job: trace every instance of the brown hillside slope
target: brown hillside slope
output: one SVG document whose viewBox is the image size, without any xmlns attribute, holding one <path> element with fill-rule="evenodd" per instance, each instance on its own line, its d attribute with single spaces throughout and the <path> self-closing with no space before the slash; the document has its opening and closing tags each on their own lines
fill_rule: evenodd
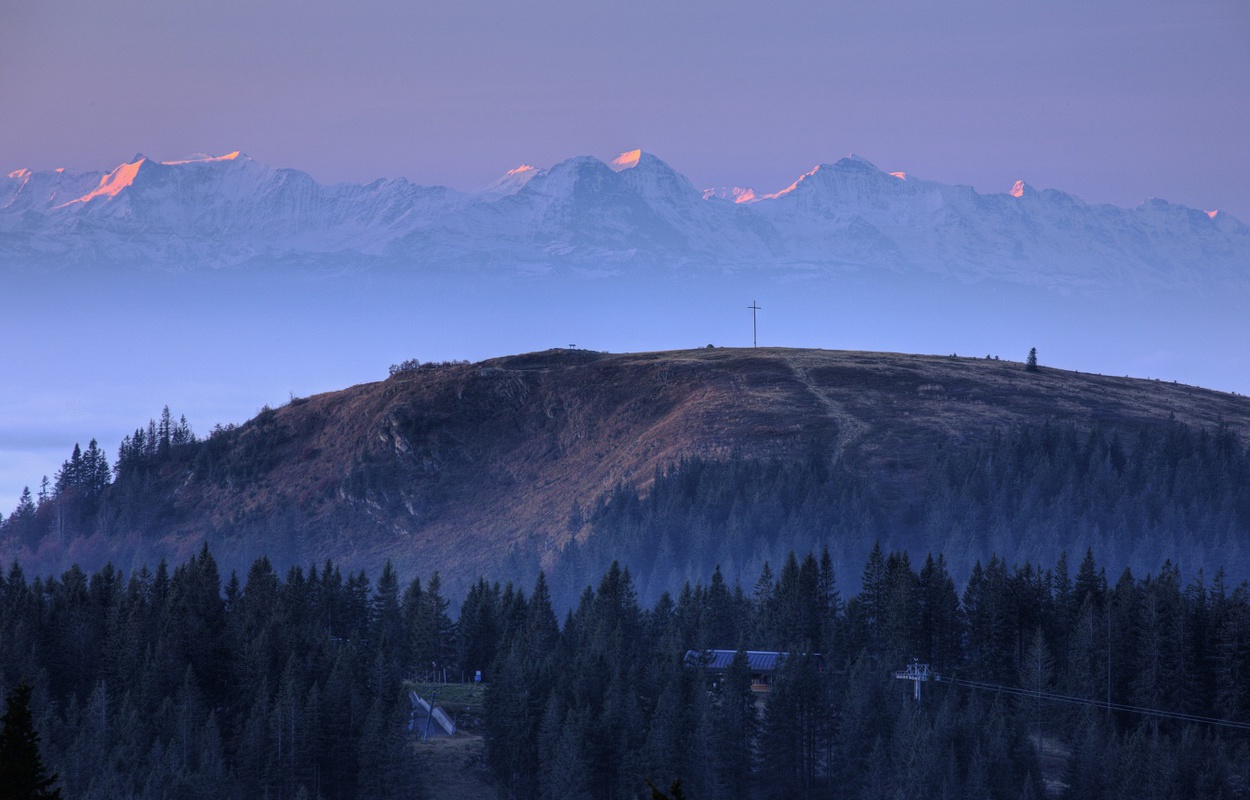
<svg viewBox="0 0 1250 800">
<path fill-rule="evenodd" d="M 952 357 L 762 348 L 615 354 L 557 350 L 401 372 L 387 380 L 295 401 L 203 443 L 196 465 L 167 470 L 153 490 L 167 497 L 172 509 L 144 533 L 164 541 L 173 555 L 206 536 L 247 544 L 252 553 L 292 548 L 302 561 L 327 557 L 367 566 L 391 556 L 402 570 L 426 574 L 435 567 L 459 575 L 498 574 L 512 551 L 550 553 L 567 541 L 571 507 L 586 507 L 619 482 L 645 486 L 657 470 L 687 456 L 797 457 L 817 442 L 833 457 L 906 491 L 936 445 L 973 444 L 1012 424 L 1052 419 L 1126 430 L 1170 418 L 1204 429 L 1225 424 L 1250 441 L 1250 399 L 1187 386 L 1050 369 L 1029 374 L 1020 363 Z"/>
</svg>

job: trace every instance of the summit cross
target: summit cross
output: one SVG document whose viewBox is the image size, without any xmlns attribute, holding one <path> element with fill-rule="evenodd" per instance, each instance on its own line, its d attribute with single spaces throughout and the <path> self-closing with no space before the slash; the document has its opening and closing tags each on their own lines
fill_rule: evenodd
<svg viewBox="0 0 1250 800">
<path fill-rule="evenodd" d="M 752 311 L 753 331 L 753 347 L 758 347 L 757 336 L 757 331 L 756 312 L 763 309 L 759 307 L 753 299 L 752 305 L 748 307 Z"/>
</svg>

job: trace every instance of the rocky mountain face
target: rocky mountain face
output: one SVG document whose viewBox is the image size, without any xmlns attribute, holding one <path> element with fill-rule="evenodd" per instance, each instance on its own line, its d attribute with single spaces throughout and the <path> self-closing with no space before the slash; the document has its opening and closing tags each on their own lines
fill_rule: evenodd
<svg viewBox="0 0 1250 800">
<path fill-rule="evenodd" d="M 1020 363 L 988 359 L 765 348 L 614 354 L 564 350 L 400 370 L 386 380 L 301 399 L 163 455 L 129 458 L 69 542 L 51 526 L 44 542 L 4 541 L 0 561 L 21 556 L 83 561 L 183 558 L 208 540 L 220 558 L 245 565 L 258 554 L 299 563 L 329 559 L 373 568 L 389 557 L 403 570 L 425 574 L 437 568 L 454 588 L 485 575 L 519 578 L 565 562 L 570 546 L 596 534 L 594 521 L 623 489 L 645 498 L 662 475 L 670 492 L 683 464 L 806 464 L 824 477 L 803 492 L 833 492 L 838 485 L 858 487 L 853 513 L 874 515 L 853 534 L 888 539 L 947 490 L 934 490 L 938 467 L 951 475 L 950 458 L 978 451 L 1025 427 L 1070 426 L 1077 432 L 1038 463 L 1057 464 L 1094 432 L 1112 443 L 1090 462 L 1124 461 L 1144 432 L 1174 425 L 1250 440 L 1250 399 L 1175 384 L 1044 369 L 1028 373 Z M 849 530 L 798 531 L 822 522 L 795 518 L 746 536 L 734 558 L 764 557 L 751 536 L 769 536 L 780 553 L 809 541 L 845 542 L 849 564 L 863 561 Z M 990 531 L 941 532 L 980 559 L 994 551 L 1015 558 L 1012 541 Z M 1068 501 L 1035 500 L 1037 519 L 1055 525 Z M 1213 486 L 1203 503 L 1213 508 L 1246 488 Z M 1030 467 L 1019 475 L 1021 494 L 1048 481 Z M 760 496 L 740 510 L 753 513 L 782 499 Z M 684 503 L 708 503 L 694 482 Z M 624 540 L 599 546 L 608 553 L 634 546 Z M 985 474 L 1007 469 L 991 456 Z M 683 526 L 663 534 L 680 544 Z"/>
<path fill-rule="evenodd" d="M 276 265 L 343 272 L 382 265 L 424 270 L 482 269 L 533 272 L 567 269 L 585 272 L 770 269 L 801 274 L 870 270 L 950 276 L 967 281 L 989 279 L 1044 286 L 1244 286 L 1250 263 L 1250 229 L 1230 216 L 1152 200 L 1132 209 L 1087 204 L 1072 195 L 1018 183 L 1008 192 L 995 195 L 883 171 L 855 155 L 816 167 L 779 193 L 759 194 L 750 189 L 698 189 L 664 162 L 646 152 L 631 151 L 610 162 L 579 156 L 545 169 L 521 166 L 480 191 L 467 193 L 395 179 L 364 184 L 321 185 L 299 170 L 269 168 L 239 153 L 164 164 L 141 156 L 106 173 L 14 171 L 0 180 L 0 266 L 27 271 L 119 267 L 174 271 Z"/>
</svg>

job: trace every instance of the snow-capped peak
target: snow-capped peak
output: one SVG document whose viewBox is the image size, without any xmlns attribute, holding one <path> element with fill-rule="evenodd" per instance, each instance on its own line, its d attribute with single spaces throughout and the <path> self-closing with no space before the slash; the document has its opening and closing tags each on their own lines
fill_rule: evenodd
<svg viewBox="0 0 1250 800">
<path fill-rule="evenodd" d="M 628 169 L 636 168 L 643 154 L 641 149 L 630 150 L 619 155 L 608 164 L 610 168 L 617 172 Z"/>
<path fill-rule="evenodd" d="M 870 168 L 874 170 L 878 170 L 875 164 L 867 159 L 855 153 L 848 153 L 846 156 L 838 160 L 835 164 L 837 166 L 853 166 Z"/>
<path fill-rule="evenodd" d="M 621 186 L 627 187 L 654 208 L 666 208 L 665 214 L 673 213 L 684 214 L 694 207 L 701 205 L 702 194 L 683 176 L 676 172 L 659 158 L 645 151 L 633 150 L 622 154 L 606 165 L 614 172 Z M 687 211 L 673 212 L 675 208 L 683 208 Z"/>
<path fill-rule="evenodd" d="M 819 173 L 821 169 L 821 165 L 817 165 L 816 167 L 800 176 L 797 180 L 785 188 L 778 191 L 760 196 L 758 199 L 763 200 L 777 199 L 793 192 L 805 181 L 813 177 Z"/>
<path fill-rule="evenodd" d="M 54 208 L 62 208 L 78 203 L 86 203 L 98 197 L 115 197 L 122 191 L 133 184 L 147 158 L 141 154 L 137 154 L 133 162 L 123 163 L 101 178 L 98 187 L 91 192 Z"/>
<path fill-rule="evenodd" d="M 206 154 L 198 153 L 192 155 L 185 159 L 159 162 L 163 165 L 168 166 L 174 166 L 195 163 L 224 162 L 231 161 L 241 158 L 248 158 L 238 150 L 221 156 L 211 156 Z"/>
<path fill-rule="evenodd" d="M 528 164 L 523 164 L 509 170 L 497 180 L 473 193 L 477 196 L 489 200 L 497 199 L 515 194 L 532 179 L 540 174 L 540 170 Z"/>
<path fill-rule="evenodd" d="M 611 160 L 581 155 L 542 169 L 523 163 L 473 195 L 411 185 L 402 180 L 323 186 L 299 170 L 273 170 L 237 152 L 160 162 L 140 156 L 105 173 L 20 170 L 0 175 L 0 265 L 133 264 L 177 268 L 291 258 L 329 264 L 379 259 L 392 263 L 428 263 L 603 264 L 786 264 L 930 269 L 974 278 L 994 275 L 1032 282 L 1069 281 L 1073 274 L 1144 276 L 1166 282 L 1188 277 L 1195 253 L 1203 253 L 1206 272 L 1242 276 L 1250 257 L 1250 230 L 1225 212 L 1205 211 L 1154 201 L 1133 210 L 1089 205 L 1055 190 L 1038 191 L 1019 181 L 1008 194 L 980 195 L 969 186 L 950 186 L 879 170 L 862 157 L 850 156 L 815 167 L 785 189 L 767 195 L 739 186 L 699 190 L 655 155 L 636 149 Z"/>
</svg>

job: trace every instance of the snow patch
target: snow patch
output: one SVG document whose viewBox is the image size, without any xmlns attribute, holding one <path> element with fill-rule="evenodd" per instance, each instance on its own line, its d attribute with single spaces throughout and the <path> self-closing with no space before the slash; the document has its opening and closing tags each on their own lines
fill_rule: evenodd
<svg viewBox="0 0 1250 800">
<path fill-rule="evenodd" d="M 738 187 L 718 187 L 703 190 L 702 194 L 703 200 L 718 199 L 727 200 L 736 203 L 753 203 L 759 199 L 753 189 Z"/>
</svg>

